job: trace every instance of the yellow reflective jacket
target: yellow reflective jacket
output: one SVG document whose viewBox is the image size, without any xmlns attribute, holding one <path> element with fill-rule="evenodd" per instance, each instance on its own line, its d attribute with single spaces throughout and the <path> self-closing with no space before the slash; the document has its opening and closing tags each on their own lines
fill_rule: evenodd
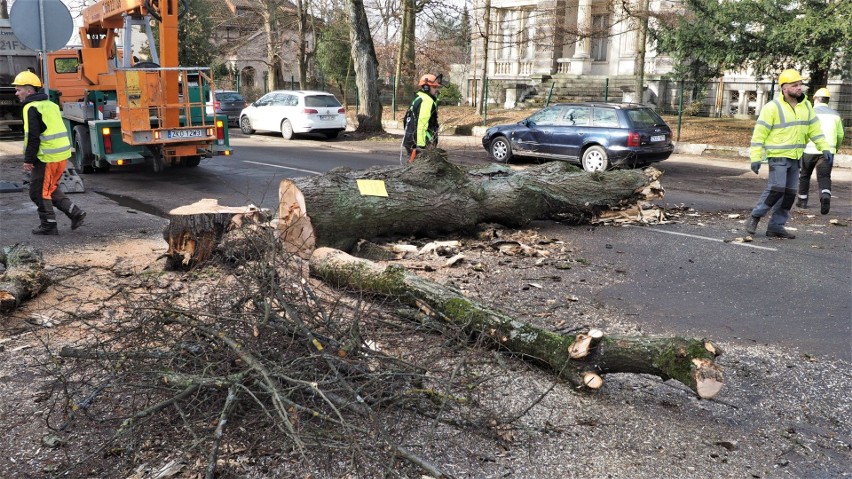
<svg viewBox="0 0 852 479">
<path fill-rule="evenodd" d="M 817 117 L 809 101 L 805 98 L 793 108 L 782 96 L 766 104 L 762 109 L 755 125 L 751 142 L 750 155 L 751 162 L 757 162 L 762 161 L 764 157 L 778 157 L 799 160 L 809 140 L 813 141 L 820 151 L 828 148 Z"/>
<path fill-rule="evenodd" d="M 30 109 L 35 108 L 38 113 L 35 117 L 39 118 L 45 126 L 44 131 L 39 132 L 38 138 L 39 142 L 36 156 L 43 163 L 57 162 L 69 159 L 71 155 L 71 145 L 66 128 L 57 105 L 51 101 L 38 99 L 25 104 L 23 110 L 24 128 L 26 132 L 24 143 L 24 148 L 26 153 L 29 137 L 30 128 L 40 128 L 40 124 L 30 125 Z"/>
<path fill-rule="evenodd" d="M 819 120 L 829 150 L 835 155 L 839 147 L 842 143 L 844 136 L 844 129 L 840 115 L 825 104 L 818 104 L 813 108 Z M 812 140 L 805 149 L 805 153 L 812 154 L 821 154 L 823 150 L 817 150 L 816 146 Z"/>
</svg>

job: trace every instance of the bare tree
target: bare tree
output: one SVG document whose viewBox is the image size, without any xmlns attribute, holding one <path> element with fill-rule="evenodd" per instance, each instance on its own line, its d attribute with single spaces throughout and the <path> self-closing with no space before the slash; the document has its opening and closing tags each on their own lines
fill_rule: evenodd
<svg viewBox="0 0 852 479">
<path fill-rule="evenodd" d="M 378 80 L 378 63 L 366 13 L 364 7 L 363 0 L 347 0 L 350 18 L 350 39 L 352 46 L 351 53 L 355 71 L 359 103 L 357 114 L 359 132 L 383 132 L 381 121 L 382 108 L 379 97 Z"/>
<path fill-rule="evenodd" d="M 488 58 L 491 22 L 490 23 L 491 11 L 491 0 L 485 0 L 483 12 L 483 27 L 480 34 L 483 40 L 483 63 L 482 61 L 480 100 L 477 105 L 477 113 L 482 114 L 484 105 L 487 100 L 486 96 L 487 92 L 485 87 L 486 83 L 487 70 L 488 66 Z"/>
</svg>

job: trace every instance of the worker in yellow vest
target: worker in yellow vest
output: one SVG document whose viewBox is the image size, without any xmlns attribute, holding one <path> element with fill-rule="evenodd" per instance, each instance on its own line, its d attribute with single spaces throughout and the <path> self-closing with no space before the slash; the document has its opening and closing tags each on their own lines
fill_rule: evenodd
<svg viewBox="0 0 852 479">
<path fill-rule="evenodd" d="M 37 90 L 43 86 L 38 76 L 28 70 L 18 74 L 12 83 L 15 87 L 17 98 L 23 103 L 24 139 L 24 170 L 30 173 L 29 197 L 36 205 L 41 224 L 31 232 L 37 235 L 57 235 L 58 231 L 56 218 L 53 209 L 54 205 L 71 219 L 71 230 L 77 229 L 83 223 L 86 213 L 68 199 L 58 186 L 71 154 L 71 144 L 58 106 L 49 100 L 46 94 Z"/>
<path fill-rule="evenodd" d="M 790 210 L 795 202 L 800 168 L 800 159 L 809 140 L 814 142 L 817 148 L 822 151 L 827 161 L 833 161 L 833 154 L 829 149 L 817 117 L 811 104 L 802 91 L 802 78 L 798 71 L 790 69 L 781 72 L 778 80 L 781 90 L 779 97 L 763 106 L 753 131 L 750 150 L 751 170 L 757 174 L 765 157 L 769 167 L 768 183 L 750 217 L 746 222 L 746 232 L 754 235 L 760 218 L 772 212 L 766 232 L 766 236 L 790 239 L 796 238 L 784 226 L 789 218 Z"/>
<path fill-rule="evenodd" d="M 831 176 L 833 160 L 825 157 L 816 147 L 813 142 L 808 142 L 803 155 L 799 183 L 797 207 L 802 208 L 807 208 L 810 183 L 810 179 L 815 168 L 820 194 L 820 212 L 824 215 L 829 213 L 831 196 Z M 827 88 L 820 88 L 814 95 L 814 110 L 818 118 L 831 154 L 836 154 L 844 137 L 844 128 L 839 114 L 829 107 L 830 93 Z"/>
</svg>

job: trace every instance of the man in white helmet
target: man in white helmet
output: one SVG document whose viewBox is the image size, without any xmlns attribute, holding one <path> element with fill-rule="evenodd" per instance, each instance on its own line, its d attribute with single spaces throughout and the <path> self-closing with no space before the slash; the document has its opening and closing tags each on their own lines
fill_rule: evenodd
<svg viewBox="0 0 852 479">
<path fill-rule="evenodd" d="M 817 180 L 820 191 L 820 212 L 824 215 L 829 213 L 831 196 L 831 175 L 833 164 L 833 157 L 826 157 L 812 141 L 807 144 L 802 158 L 799 182 L 797 208 L 807 208 L 810 179 L 815 168 L 817 173 Z M 836 154 L 839 146 L 842 142 L 844 135 L 844 128 L 839 114 L 828 106 L 830 95 L 828 88 L 820 88 L 814 95 L 814 110 L 819 120 L 829 150 L 832 154 Z"/>
<path fill-rule="evenodd" d="M 70 140 L 58 106 L 49 100 L 46 94 L 37 90 L 43 86 L 36 73 L 25 71 L 18 74 L 12 83 L 15 87 L 16 97 L 23 103 L 24 139 L 24 170 L 30 173 L 29 197 L 36 205 L 41 224 L 31 232 L 37 235 L 58 235 L 58 229 L 53 207 L 57 208 L 71 218 L 71 229 L 78 229 L 87 214 L 69 200 L 58 186 L 71 154 Z"/>
</svg>

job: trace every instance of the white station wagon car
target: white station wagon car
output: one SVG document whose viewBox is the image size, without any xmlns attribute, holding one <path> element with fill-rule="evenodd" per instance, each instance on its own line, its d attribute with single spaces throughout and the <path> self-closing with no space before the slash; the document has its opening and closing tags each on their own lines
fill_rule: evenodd
<svg viewBox="0 0 852 479">
<path fill-rule="evenodd" d="M 320 91 L 300 91 L 278 90 L 268 93 L 241 111 L 239 122 L 242 133 L 249 135 L 257 131 L 269 131 L 280 132 L 283 138 L 289 140 L 294 134 L 305 133 L 320 133 L 331 139 L 346 129 L 346 110 L 333 94 Z"/>
</svg>

